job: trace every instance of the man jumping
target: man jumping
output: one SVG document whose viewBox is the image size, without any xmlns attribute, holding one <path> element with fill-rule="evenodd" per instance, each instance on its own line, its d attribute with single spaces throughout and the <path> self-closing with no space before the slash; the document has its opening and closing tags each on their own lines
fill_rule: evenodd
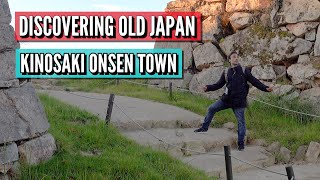
<svg viewBox="0 0 320 180">
<path fill-rule="evenodd" d="M 232 109 L 237 119 L 238 123 L 238 150 L 243 152 L 244 148 L 244 140 L 246 133 L 245 114 L 244 116 L 245 109 L 247 106 L 247 97 L 249 90 L 249 86 L 246 81 L 248 81 L 257 88 L 262 91 L 269 92 L 273 91 L 272 87 L 268 87 L 262 83 L 252 75 L 249 69 L 243 67 L 239 64 L 237 52 L 233 52 L 229 55 L 228 59 L 231 65 L 232 66 L 222 73 L 221 77 L 218 82 L 212 85 L 207 85 L 203 88 L 204 92 L 215 91 L 221 88 L 226 84 L 226 89 L 220 100 L 209 106 L 207 113 L 201 128 L 195 130 L 194 132 L 199 133 L 203 133 L 207 131 L 212 120 L 216 112 L 230 108 Z"/>
</svg>

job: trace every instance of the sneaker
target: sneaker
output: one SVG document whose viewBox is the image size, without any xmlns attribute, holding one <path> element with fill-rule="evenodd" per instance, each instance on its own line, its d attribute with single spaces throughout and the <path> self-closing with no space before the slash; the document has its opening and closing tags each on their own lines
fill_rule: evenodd
<svg viewBox="0 0 320 180">
<path fill-rule="evenodd" d="M 195 130 L 194 132 L 197 133 L 207 133 L 207 130 L 201 127 L 201 128 Z"/>
<path fill-rule="evenodd" d="M 245 148 L 244 143 L 239 143 L 238 146 L 238 150 L 240 151 L 244 151 Z"/>
</svg>

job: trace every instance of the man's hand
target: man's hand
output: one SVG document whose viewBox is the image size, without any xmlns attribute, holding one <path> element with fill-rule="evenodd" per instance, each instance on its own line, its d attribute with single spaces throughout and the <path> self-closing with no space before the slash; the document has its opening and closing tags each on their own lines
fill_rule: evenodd
<svg viewBox="0 0 320 180">
<path fill-rule="evenodd" d="M 273 87 L 275 86 L 270 86 L 266 89 L 268 92 L 272 92 L 273 91 Z"/>
<path fill-rule="evenodd" d="M 204 86 L 203 89 L 204 92 L 208 91 L 207 90 L 207 86 Z"/>
</svg>

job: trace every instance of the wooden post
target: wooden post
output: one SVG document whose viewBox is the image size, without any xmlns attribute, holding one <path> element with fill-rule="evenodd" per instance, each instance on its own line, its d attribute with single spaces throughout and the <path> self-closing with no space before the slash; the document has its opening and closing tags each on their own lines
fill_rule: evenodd
<svg viewBox="0 0 320 180">
<path fill-rule="evenodd" d="M 107 126 L 110 122 L 111 118 L 111 117 L 113 106 L 115 96 L 114 94 L 110 94 L 108 105 L 107 110 L 106 119 L 105 119 L 106 121 Z"/>
<path fill-rule="evenodd" d="M 169 97 L 171 101 L 173 99 L 172 88 L 172 82 L 170 82 L 169 85 Z"/>
<path fill-rule="evenodd" d="M 119 85 L 120 84 L 120 80 L 118 79 L 116 79 L 116 85 Z"/>
<path fill-rule="evenodd" d="M 225 161 L 226 169 L 226 174 L 227 180 L 233 180 L 232 169 L 231 155 L 230 150 L 230 146 L 224 146 Z"/>
<path fill-rule="evenodd" d="M 294 172 L 292 166 L 287 166 L 286 169 L 287 174 L 288 178 L 288 180 L 295 180 L 295 177 Z"/>
</svg>

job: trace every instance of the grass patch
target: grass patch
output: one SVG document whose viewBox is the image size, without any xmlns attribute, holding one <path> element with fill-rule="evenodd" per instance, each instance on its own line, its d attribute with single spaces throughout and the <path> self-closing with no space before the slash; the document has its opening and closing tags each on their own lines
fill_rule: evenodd
<svg viewBox="0 0 320 180">
<path fill-rule="evenodd" d="M 297 116 L 291 113 L 286 113 L 277 109 L 265 105 L 258 102 L 252 102 L 246 112 L 246 117 L 247 127 L 250 131 L 251 138 L 263 138 L 269 143 L 276 141 L 278 141 L 284 146 L 295 152 L 300 145 L 308 145 L 310 141 L 320 141 L 320 137 L 318 134 L 320 130 L 320 121 L 312 121 L 311 119 L 304 116 Z M 155 101 L 173 105 L 189 110 L 203 116 L 206 114 L 208 106 L 214 102 L 214 101 L 201 96 L 193 95 L 187 92 L 173 92 L 174 99 L 170 100 L 168 91 L 136 85 L 122 81 L 121 80 L 118 86 L 111 84 L 106 85 L 107 80 L 86 80 L 82 79 L 76 80 L 71 79 L 69 80 L 61 80 L 56 84 L 66 87 L 71 87 L 76 90 L 82 91 L 104 93 L 114 93 L 118 95 L 122 95 Z M 297 100 L 291 101 L 285 101 L 273 96 L 267 96 L 264 100 L 270 103 L 296 110 L 316 114 L 312 109 L 310 105 L 302 103 Z M 231 109 L 216 113 L 214 125 L 216 127 L 220 127 L 225 123 L 231 121 L 235 123 L 237 122 Z M 144 83 L 146 80 L 138 80 L 136 81 Z"/>
<path fill-rule="evenodd" d="M 179 161 L 174 159 L 164 152 L 155 151 L 150 148 L 143 147 L 124 137 L 114 128 L 109 126 L 107 127 L 104 122 L 99 120 L 98 117 L 74 107 L 65 104 L 53 98 L 40 94 L 41 101 L 44 106 L 51 126 L 49 131 L 53 134 L 57 142 L 59 149 L 51 161 L 35 166 L 29 166 L 23 165 L 21 178 L 24 179 L 140 179 L 210 179 L 204 172 L 196 170 L 185 164 Z M 96 156 L 83 156 L 80 152 L 101 152 Z"/>
</svg>

